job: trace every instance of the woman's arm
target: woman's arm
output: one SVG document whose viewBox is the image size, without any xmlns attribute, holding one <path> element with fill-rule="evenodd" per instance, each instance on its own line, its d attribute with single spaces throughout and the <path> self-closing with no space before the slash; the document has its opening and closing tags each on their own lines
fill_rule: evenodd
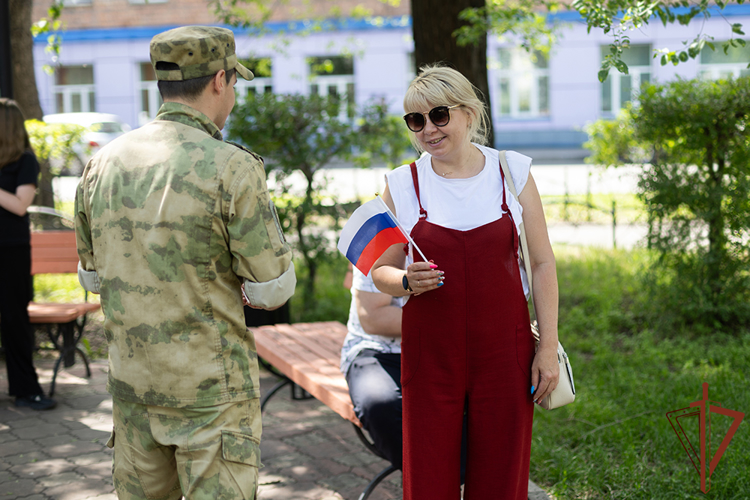
<svg viewBox="0 0 750 500">
<path fill-rule="evenodd" d="M 402 314 L 401 307 L 392 304 L 392 297 L 383 293 L 353 290 L 353 298 L 360 323 L 365 332 L 369 334 L 391 337 L 401 337 L 401 324 Z"/>
<path fill-rule="evenodd" d="M 21 217 L 25 215 L 34 198 L 36 190 L 36 186 L 33 184 L 25 184 L 17 187 L 15 194 L 2 189 L 0 189 L 0 207 L 1 207 L 10 212 Z"/>
<path fill-rule="evenodd" d="M 559 378 L 559 369 L 557 359 L 558 334 L 557 330 L 558 314 L 558 288 L 555 259 L 549 239 L 541 199 L 533 178 L 530 173 L 528 181 L 518 199 L 523 207 L 523 219 L 529 250 L 529 256 L 533 279 L 534 303 L 540 330 L 540 344 L 532 366 L 531 386 L 535 387 L 534 402 L 543 400 L 557 385 Z"/>
<path fill-rule="evenodd" d="M 371 273 L 373 281 L 378 289 L 385 294 L 397 297 L 408 295 L 412 292 L 405 290 L 402 283 L 405 274 L 413 293 L 423 293 L 437 288 L 443 279 L 443 272 L 438 270 L 437 265 L 431 262 L 416 262 L 411 264 L 405 269 L 406 260 L 402 243 L 391 246 L 374 264 Z M 394 204 L 387 185 L 383 193 L 383 199 L 393 213 L 396 214 Z"/>
</svg>

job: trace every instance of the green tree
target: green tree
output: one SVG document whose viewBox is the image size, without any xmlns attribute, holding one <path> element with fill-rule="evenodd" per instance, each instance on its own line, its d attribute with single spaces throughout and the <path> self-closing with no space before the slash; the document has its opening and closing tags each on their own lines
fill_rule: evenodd
<svg viewBox="0 0 750 500">
<path fill-rule="evenodd" d="M 750 129 L 750 76 L 734 80 L 705 81 L 699 80 L 680 80 L 662 85 L 651 85 L 643 88 L 638 104 L 611 126 L 596 125 L 589 130 L 596 132 L 588 144 L 599 159 L 614 165 L 631 162 L 649 148 L 652 161 L 644 163 L 639 183 L 640 195 L 647 207 L 649 220 L 648 244 L 661 256 L 654 270 L 654 278 L 668 285 L 669 307 L 678 312 L 684 322 L 710 326 L 750 325 Z M 663 273 L 660 268 L 670 269 L 670 275 Z"/>
<path fill-rule="evenodd" d="M 721 15 L 723 10 L 730 4 L 743 4 L 744 0 L 727 1 L 723 0 L 712 1 L 708 0 L 574 0 L 571 6 L 580 13 L 587 25 L 589 33 L 594 27 L 613 37 L 610 52 L 603 61 L 598 75 L 600 81 L 605 81 L 611 68 L 616 68 L 620 73 L 628 74 L 628 67 L 621 57 L 624 49 L 630 45 L 629 32 L 641 29 L 656 19 L 665 27 L 675 23 L 686 26 L 698 18 L 708 19 L 713 15 Z M 654 57 L 660 56 L 661 66 L 671 63 L 675 65 L 697 58 L 705 46 L 715 50 L 712 36 L 701 29 L 692 39 L 684 40 L 682 48 L 663 48 L 655 50 Z M 740 23 L 730 23 L 732 34 L 731 38 L 720 45 L 726 53 L 731 47 L 745 47 L 746 41 L 735 36 L 745 36 Z"/>
<path fill-rule="evenodd" d="M 268 93 L 259 95 L 250 94 L 244 103 L 234 109 L 228 128 L 228 138 L 262 153 L 266 158 L 266 172 L 273 172 L 276 183 L 276 203 L 285 233 L 293 235 L 294 245 L 304 264 L 302 277 L 304 309 L 309 311 L 314 305 L 315 281 L 319 265 L 337 253 L 332 235 L 339 227 L 339 218 L 346 214 L 334 197 L 320 195 L 326 177 L 318 174 L 334 160 L 349 161 L 364 167 L 380 159 L 396 164 L 409 148 L 408 137 L 399 119 L 387 114 L 387 106 L 380 101 L 366 105 L 354 120 L 342 119 L 342 107 L 349 106 L 346 115 L 354 116 L 355 112 L 344 98 L 334 96 L 324 97 L 316 95 L 277 95 Z M 292 174 L 301 175 L 305 180 L 303 191 L 293 190 Z"/>
<path fill-rule="evenodd" d="M 27 120 L 25 124 L 34 151 L 40 163 L 40 173 L 39 190 L 35 199 L 35 205 L 54 207 L 54 194 L 52 188 L 52 179 L 60 174 L 62 168 L 78 158 L 72 146 L 81 143 L 85 129 L 81 126 L 66 124 L 48 124 L 38 120 Z"/>
</svg>

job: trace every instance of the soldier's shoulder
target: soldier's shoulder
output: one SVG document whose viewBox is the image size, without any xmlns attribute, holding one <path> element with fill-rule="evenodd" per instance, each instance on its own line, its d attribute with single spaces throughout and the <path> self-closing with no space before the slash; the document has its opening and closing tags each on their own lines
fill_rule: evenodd
<svg viewBox="0 0 750 500">
<path fill-rule="evenodd" d="M 234 148 L 236 148 L 240 150 L 244 153 L 251 156 L 255 160 L 263 164 L 265 163 L 262 157 L 256 153 L 250 150 L 246 147 L 240 144 L 230 141 L 226 141 L 224 142 Z"/>
</svg>

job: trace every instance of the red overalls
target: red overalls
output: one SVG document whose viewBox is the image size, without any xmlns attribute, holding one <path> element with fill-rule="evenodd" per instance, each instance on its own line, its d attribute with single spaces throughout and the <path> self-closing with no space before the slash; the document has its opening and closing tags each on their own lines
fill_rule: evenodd
<svg viewBox="0 0 750 500">
<path fill-rule="evenodd" d="M 503 173 L 503 218 L 468 231 L 450 229 L 430 223 L 421 204 L 416 166 L 412 162 L 411 168 L 421 216 L 410 234 L 423 252 L 445 272 L 445 286 L 410 298 L 403 309 L 402 335 L 403 455 L 404 500 L 458 500 L 460 496 L 460 455 L 463 412 L 468 412 L 468 451 L 464 496 L 466 500 L 527 499 L 533 415 L 530 372 L 534 354 L 534 345 L 530 330 L 528 309 L 522 286 L 518 262 L 518 237 L 506 200 Z"/>
</svg>

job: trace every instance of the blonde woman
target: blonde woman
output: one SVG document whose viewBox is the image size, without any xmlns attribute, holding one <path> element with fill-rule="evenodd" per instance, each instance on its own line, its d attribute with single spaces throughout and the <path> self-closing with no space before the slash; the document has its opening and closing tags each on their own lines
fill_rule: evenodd
<svg viewBox="0 0 750 500">
<path fill-rule="evenodd" d="M 404 100 L 405 120 L 415 147 L 425 154 L 416 162 L 389 172 L 383 197 L 430 262 L 407 260 L 403 246 L 392 246 L 376 263 L 371 274 L 378 289 L 392 296 L 410 296 L 403 310 L 402 335 L 402 372 L 404 448 L 404 500 L 454 500 L 459 497 L 459 454 L 463 414 L 468 416 L 468 455 L 464 496 L 466 500 L 526 499 L 528 479 L 534 402 L 540 401 L 557 386 L 557 283 L 555 261 L 548 236 L 540 198 L 530 171 L 531 159 L 513 151 L 506 153 L 518 200 L 511 194 L 500 165 L 499 152 L 484 145 L 487 114 L 471 83 L 457 71 L 442 66 L 427 66 L 410 85 Z M 525 222 L 534 279 L 533 285 L 542 341 L 536 354 L 530 330 L 527 303 L 528 286 L 523 266 L 519 266 L 518 226 Z"/>
<path fill-rule="evenodd" d="M 5 350 L 10 395 L 16 397 L 14 404 L 38 410 L 47 410 L 55 407 L 57 402 L 46 397 L 39 384 L 32 360 L 34 340 L 26 307 L 31 298 L 30 277 L 31 265 L 29 220 L 27 212 L 35 194 L 39 165 L 31 148 L 22 113 L 15 101 L 3 98 L 0 101 L 0 277 L 0 328 L 2 335 L 2 344 Z"/>
</svg>

